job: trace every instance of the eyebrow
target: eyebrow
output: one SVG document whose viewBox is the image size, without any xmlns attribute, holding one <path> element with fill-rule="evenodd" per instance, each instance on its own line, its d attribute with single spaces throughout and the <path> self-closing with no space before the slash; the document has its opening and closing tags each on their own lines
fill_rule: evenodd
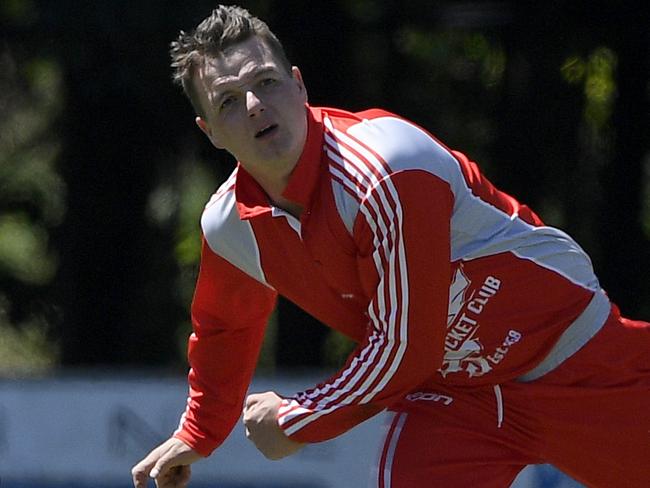
<svg viewBox="0 0 650 488">
<path fill-rule="evenodd" d="M 279 71 L 273 66 L 265 65 L 267 66 L 259 66 L 250 71 L 243 74 L 243 80 L 240 79 L 220 82 L 218 77 L 211 85 L 211 87 L 214 91 L 217 99 L 221 98 L 225 94 L 229 92 L 232 86 L 240 86 L 239 82 L 243 81 L 244 82 L 258 78 L 258 77 L 267 73 L 276 73 Z"/>
</svg>

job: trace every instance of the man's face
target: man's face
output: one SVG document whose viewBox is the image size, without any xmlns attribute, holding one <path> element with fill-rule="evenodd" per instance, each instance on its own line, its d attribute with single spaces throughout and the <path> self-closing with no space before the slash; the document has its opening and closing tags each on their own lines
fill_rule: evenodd
<svg viewBox="0 0 650 488">
<path fill-rule="evenodd" d="M 226 49 L 219 58 L 208 58 L 204 66 L 198 69 L 194 81 L 206 114 L 204 119 L 197 117 L 197 123 L 216 147 L 226 149 L 248 170 L 272 175 L 274 171 L 285 174 L 292 169 L 301 154 L 307 134 L 307 122 L 305 106 L 307 95 L 298 69 L 294 67 L 291 74 L 276 60 L 271 51 L 261 39 L 254 37 Z"/>
</svg>

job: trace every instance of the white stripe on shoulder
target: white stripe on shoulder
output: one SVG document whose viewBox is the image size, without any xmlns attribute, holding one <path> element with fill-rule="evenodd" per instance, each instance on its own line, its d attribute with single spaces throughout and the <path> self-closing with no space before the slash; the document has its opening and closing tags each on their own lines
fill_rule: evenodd
<svg viewBox="0 0 650 488">
<path fill-rule="evenodd" d="M 404 120 L 394 117 L 386 116 L 365 121 L 349 128 L 348 134 L 369 146 L 388 164 L 393 172 L 409 169 L 419 169 L 429 172 L 449 184 L 454 196 L 454 204 L 451 222 L 451 261 L 468 260 L 509 252 L 523 259 L 527 259 L 546 269 L 557 273 L 574 283 L 591 290 L 596 290 L 600 288 L 589 257 L 574 240 L 560 230 L 550 227 L 540 227 L 528 224 L 516 214 L 510 215 L 474 194 L 465 179 L 459 162 L 450 152 L 422 129 Z"/>
</svg>

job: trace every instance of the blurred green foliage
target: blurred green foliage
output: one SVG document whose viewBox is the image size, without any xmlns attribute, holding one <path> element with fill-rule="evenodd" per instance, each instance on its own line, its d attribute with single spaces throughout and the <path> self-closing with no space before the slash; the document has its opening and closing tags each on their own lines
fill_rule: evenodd
<svg viewBox="0 0 650 488">
<path fill-rule="evenodd" d="M 607 47 L 597 47 L 587 57 L 575 56 L 568 57 L 560 69 L 563 77 L 569 84 L 582 84 L 585 100 L 585 110 L 584 115 L 587 125 L 594 131 L 602 130 L 611 120 L 616 94 L 616 85 L 615 78 L 617 59 L 616 53 Z"/>
<path fill-rule="evenodd" d="M 47 333 L 49 326 L 42 317 L 34 316 L 20 323 L 11 323 L 8 316 L 9 303 L 5 296 L 0 295 L 0 378 L 16 378 L 44 374 L 57 366 L 59 361 L 57 341 L 52 339 Z"/>
<path fill-rule="evenodd" d="M 4 285 L 0 296 L 0 375 L 7 376 L 36 373 L 56 365 L 58 358 L 58 342 L 50 337 L 51 325 L 36 303 L 42 301 L 39 290 L 45 295 L 55 276 L 58 264 L 57 253 L 50 245 L 50 232 L 60 224 L 65 215 L 66 186 L 56 167 L 60 144 L 54 126 L 63 104 L 61 71 L 55 61 L 40 57 L 23 58 L 21 46 L 17 44 L 15 52 L 6 46 L 0 48 L 0 184 L 0 282 Z M 4 13 L 22 21 L 29 17 L 29 5 L 25 2 L 12 1 L 4 4 Z M 26 288 L 36 293 L 18 293 Z"/>
<path fill-rule="evenodd" d="M 503 43 L 492 34 L 475 30 L 443 27 L 436 28 L 420 25 L 405 25 L 396 32 L 396 51 L 403 57 L 404 69 L 409 76 L 395 76 L 395 82 L 401 95 L 400 103 L 411 117 L 432 130 L 448 144 L 459 148 L 481 162 L 484 168 L 490 168 L 488 149 L 495 139 L 496 131 L 494 116 L 495 107 L 499 101 L 504 81 L 507 57 Z"/>
<path fill-rule="evenodd" d="M 344 335 L 336 331 L 332 330 L 327 336 L 323 346 L 323 351 L 324 365 L 330 368 L 334 368 L 339 367 L 344 364 L 348 356 L 355 348 L 356 344 Z"/>
<path fill-rule="evenodd" d="M 614 106 L 616 88 L 615 79 L 614 81 L 616 66 L 616 55 L 611 49 L 605 48 L 597 48 L 590 56 L 587 65 L 587 74 L 585 82 L 585 97 L 586 101 L 585 118 L 588 124 L 597 129 L 601 128 L 610 121 Z"/>
<path fill-rule="evenodd" d="M 319 6 L 329 23 L 321 26 L 307 3 L 292 2 L 285 12 L 275 0 L 241 2 L 270 23 L 300 65 L 309 87 L 320 87 L 309 95 L 319 100 L 344 100 L 348 109 L 381 106 L 410 118 L 481 163 L 490 177 L 530 191 L 517 197 L 528 199 L 549 223 L 567 226 L 586 240 L 591 254 L 604 257 L 599 226 L 599 206 L 605 199 L 603 169 L 612 163 L 612 152 L 626 127 L 613 127 L 620 94 L 620 56 L 614 35 L 579 30 L 596 12 L 588 8 L 572 21 L 570 6 L 531 7 L 530 13 L 517 2 L 483 5 L 413 1 L 406 4 L 385 0 L 349 0 Z M 82 87 L 104 102 L 103 108 L 124 104 L 123 118 L 137 110 L 154 126 L 126 143 L 147 166 L 149 185 L 141 207 L 128 207 L 120 216 L 139 211 L 146 225 L 141 232 L 155 236 L 141 245 L 149 245 L 161 236 L 170 236 L 171 249 L 159 248 L 156 264 L 172 263 L 172 279 L 158 280 L 155 268 L 145 290 L 127 290 L 124 296 L 157 296 L 171 286 L 177 307 L 189 309 L 201 250 L 199 219 L 203 207 L 231 166 L 211 148 L 200 147 L 189 109 L 182 121 L 175 106 L 188 103 L 143 79 L 143 67 L 131 59 L 140 48 L 148 58 L 166 58 L 167 42 L 178 29 L 191 27 L 176 20 L 183 12 L 188 23 L 198 21 L 214 5 L 200 1 L 190 9 L 184 2 L 170 3 L 154 15 L 130 18 L 136 32 L 157 32 L 173 24 L 163 44 L 135 45 L 132 39 L 121 39 L 120 3 L 101 5 L 101 13 L 115 12 L 115 16 L 97 14 L 102 30 L 96 37 L 89 20 L 61 15 L 45 1 L 7 0 L 0 2 L 0 26 L 7 35 L 0 45 L 0 377 L 39 373 L 59 364 L 62 341 L 70 340 L 60 319 L 57 287 L 67 287 L 80 278 L 63 268 L 55 237 L 65 222 L 69 231 L 95 222 L 69 221 L 70 176 L 59 170 L 83 135 L 61 131 L 71 114 L 70 86 Z M 328 366 L 341 365 L 354 345 L 332 330 L 323 344 L 323 363 Z M 637 213 L 646 239 L 650 239 L 650 162 L 646 147 L 640 207 L 627 210 Z M 273 372 L 279 323 L 276 314 L 271 318 L 259 368 Z M 184 364 L 189 318 L 170 324 L 176 332 L 177 357 L 160 357 L 160 364 Z M 565 14 L 552 30 L 533 30 L 545 8 Z M 511 145 L 526 154 L 509 165 L 494 155 L 496 145 Z M 120 126 L 123 120 L 103 120 L 103 113 L 73 115 L 110 131 Z M 70 68 L 83 75 L 86 63 L 119 80 L 114 85 L 88 68 L 87 77 L 71 85 Z M 155 154 L 139 154 L 144 137 L 154 139 Z M 82 186 L 78 202 L 94 204 L 93 190 Z M 528 147 L 528 138 L 535 129 L 543 144 Z M 306 36 L 322 49 L 315 55 L 306 44 Z M 99 267 L 80 270 L 86 274 L 110 272 Z M 565 133 L 577 112 L 575 132 Z M 127 360 L 137 363 L 137 344 Z M 155 140 L 162 127 L 175 127 Z M 539 131 L 535 117 L 549 126 Z M 554 134 L 555 118 L 564 132 Z M 140 91 L 123 89 L 141 82 Z M 169 145 L 169 133 L 180 142 Z M 160 85 L 169 85 L 168 78 L 161 77 Z M 128 329 L 138 324 L 115 324 Z M 64 36 L 68 44 L 57 45 Z"/>
<path fill-rule="evenodd" d="M 28 284 L 39 285 L 48 284 L 52 279 L 56 270 L 56 259 L 48 250 L 47 245 L 48 235 L 46 230 L 39 225 L 34 223 L 23 214 L 8 214 L 0 216 L 0 268 L 3 273 L 18 281 Z"/>
</svg>

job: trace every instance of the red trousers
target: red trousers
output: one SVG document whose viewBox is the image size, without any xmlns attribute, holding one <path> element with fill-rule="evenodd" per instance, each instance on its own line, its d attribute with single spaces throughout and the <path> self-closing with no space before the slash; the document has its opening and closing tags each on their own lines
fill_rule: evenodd
<svg viewBox="0 0 650 488">
<path fill-rule="evenodd" d="M 650 487 L 650 323 L 621 318 L 615 310 L 602 329 L 581 349 L 551 372 L 530 383 L 512 382 L 485 387 L 459 388 L 442 387 L 410 395 L 395 408 L 381 454 L 376 478 L 372 484 L 382 488 L 416 488 L 435 487 L 452 488 L 509 487 L 519 471 L 529 464 L 550 463 L 584 485 L 599 488 Z"/>
</svg>

